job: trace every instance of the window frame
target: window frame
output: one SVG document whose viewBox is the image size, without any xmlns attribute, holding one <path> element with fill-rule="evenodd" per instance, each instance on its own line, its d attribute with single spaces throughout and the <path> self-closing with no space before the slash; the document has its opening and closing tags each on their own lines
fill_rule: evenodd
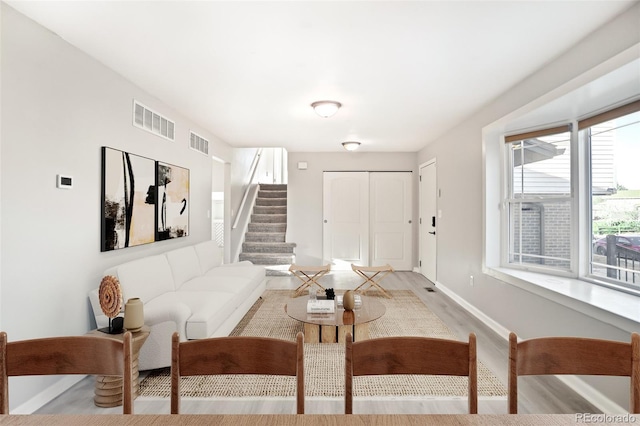
<svg viewBox="0 0 640 426">
<path fill-rule="evenodd" d="M 591 147 L 589 129 L 594 126 L 608 121 L 628 115 L 640 112 L 640 99 L 634 101 L 628 102 L 616 107 L 606 109 L 602 112 L 591 114 L 577 122 L 577 127 L 576 131 L 579 135 L 580 145 L 584 145 L 584 149 L 587 154 L 585 161 L 587 166 L 586 172 L 584 177 L 586 181 L 585 191 L 583 195 L 588 202 L 588 209 L 585 209 L 585 226 L 581 226 L 581 230 L 588 233 L 589 241 L 583 243 L 581 260 L 585 265 L 580 274 L 577 278 L 595 284 L 601 285 L 621 291 L 628 292 L 635 295 L 640 295 L 640 285 L 627 284 L 623 281 L 593 274 L 592 270 L 593 254 L 593 249 L 587 250 L 587 245 L 592 243 L 593 228 L 592 213 L 593 206 L 592 202 L 593 198 L 591 182 L 591 173 L 592 169 L 591 158 Z"/>
<path fill-rule="evenodd" d="M 574 248 L 577 231 L 577 221 L 575 217 L 577 198 L 577 190 L 575 182 L 577 178 L 577 162 L 575 161 L 577 145 L 575 134 L 575 122 L 567 122 L 559 125 L 543 126 L 533 130 L 507 135 L 503 135 L 501 147 L 503 187 L 502 199 L 501 230 L 501 267 L 506 268 L 556 275 L 564 277 L 578 277 L 577 264 L 577 254 Z M 563 269 L 546 266 L 539 266 L 532 264 L 510 262 L 510 230 L 511 224 L 509 207 L 512 203 L 535 202 L 535 201 L 546 202 L 569 202 L 571 212 L 569 245 L 570 243 L 569 269 Z M 516 199 L 513 195 L 513 159 L 511 155 L 511 143 L 530 138 L 549 136 L 569 132 L 570 162 L 570 192 L 569 196 L 534 197 L 530 199 Z"/>
<path fill-rule="evenodd" d="M 592 181 L 591 146 L 588 131 L 594 125 L 640 111 L 640 99 L 632 101 L 624 103 L 620 106 L 606 108 L 602 112 L 587 114 L 585 118 L 570 121 L 565 125 L 541 126 L 536 129 L 509 135 L 503 134 L 501 138 L 501 176 L 502 184 L 500 226 L 500 268 L 525 271 L 575 279 L 589 283 L 640 296 L 640 286 L 627 284 L 622 281 L 592 274 L 593 249 L 592 206 Z M 559 133 L 563 128 L 570 133 L 571 196 L 567 197 L 538 198 L 537 201 L 551 200 L 556 201 L 569 200 L 571 206 L 570 265 L 569 270 L 534 265 L 509 262 L 510 244 L 510 205 L 515 201 L 525 202 L 527 200 L 513 200 L 513 166 L 510 143 L 528 138 Z"/>
</svg>

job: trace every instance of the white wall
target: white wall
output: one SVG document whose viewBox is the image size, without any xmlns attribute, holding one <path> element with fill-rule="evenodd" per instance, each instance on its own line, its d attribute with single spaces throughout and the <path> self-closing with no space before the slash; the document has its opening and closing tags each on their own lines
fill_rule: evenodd
<svg viewBox="0 0 640 426">
<path fill-rule="evenodd" d="M 611 58 L 637 45 L 640 41 L 640 4 L 636 4 L 633 8 L 582 41 L 573 49 L 510 90 L 418 153 L 419 163 L 437 157 L 437 181 L 442 192 L 438 207 L 444 213 L 438 228 L 438 283 L 452 291 L 459 297 L 507 329 L 512 330 L 524 338 L 546 335 L 578 335 L 629 341 L 629 330 L 624 330 L 607 321 L 600 321 L 554 302 L 503 282 L 482 273 L 483 243 L 483 143 L 482 136 L 483 128 L 488 125 L 589 71 L 600 67 Z M 628 379 L 590 378 L 584 380 L 622 407 L 628 407 Z M 469 286 L 469 275 L 475 276 L 475 286 Z M 498 191 L 500 188 L 488 186 L 487 191 Z M 500 236 L 488 234 L 487 238 L 496 239 Z M 487 208 L 498 208 L 497 204 Z"/>
<path fill-rule="evenodd" d="M 234 150 L 230 180 L 231 200 L 230 209 L 230 219 L 232 228 L 230 230 L 230 244 L 229 251 L 230 261 L 238 261 L 237 257 L 240 252 L 241 245 L 244 241 L 244 236 L 248 222 L 251 214 L 252 200 L 247 198 L 244 205 L 241 204 L 246 192 L 251 186 L 251 168 L 258 152 L 258 148 L 240 148 Z M 234 228 L 232 227 L 238 219 L 238 225 Z"/>
<path fill-rule="evenodd" d="M 304 153 L 288 152 L 288 188 L 287 227 L 286 240 L 297 244 L 295 251 L 296 263 L 303 265 L 322 265 L 322 257 L 323 219 L 322 215 L 323 203 L 323 171 L 413 171 L 413 234 L 417 236 L 418 198 L 418 165 L 415 153 L 378 153 L 356 152 L 324 153 Z M 413 240 L 413 265 L 417 265 L 418 254 L 417 250 L 418 244 L 417 238 Z M 299 161 L 307 162 L 308 168 L 300 171 L 297 166 Z"/>
<path fill-rule="evenodd" d="M 1 231 L 0 324 L 11 340 L 60 335 L 84 335 L 93 325 L 87 293 L 99 285 L 104 270 L 115 264 L 210 239 L 211 224 L 206 212 L 211 208 L 212 159 L 187 148 L 190 128 L 209 139 L 212 154 L 229 161 L 234 157 L 233 149 L 149 94 L 143 91 L 53 34 L 2 3 L 1 85 L 2 89 L 1 118 Z M 178 165 L 190 169 L 190 233 L 188 237 L 105 253 L 100 253 L 101 181 L 101 146 L 107 146 Z M 132 126 L 132 104 L 134 98 L 175 121 L 176 142 L 168 141 Z M 11 378 L 11 409 L 16 408 L 58 379 L 54 378 Z M 73 190 L 56 189 L 57 173 L 72 175 L 75 181 Z"/>
</svg>

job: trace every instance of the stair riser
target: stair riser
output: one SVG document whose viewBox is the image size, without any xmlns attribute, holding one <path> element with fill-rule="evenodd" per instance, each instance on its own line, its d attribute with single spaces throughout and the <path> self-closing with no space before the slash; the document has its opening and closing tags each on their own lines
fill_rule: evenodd
<svg viewBox="0 0 640 426">
<path fill-rule="evenodd" d="M 245 242 L 285 242 L 285 238 L 286 234 L 284 233 L 278 233 L 256 232 L 249 232 L 245 234 Z"/>
<path fill-rule="evenodd" d="M 286 199 L 287 197 L 287 192 L 285 191 L 264 191 L 260 190 L 259 189 L 257 198 L 282 198 Z"/>
<path fill-rule="evenodd" d="M 287 243 L 277 243 L 272 245 L 268 243 L 243 243 L 243 253 L 247 255 L 258 253 L 264 254 L 273 253 L 278 254 L 289 253 L 293 254 L 294 252 L 295 245 L 284 245 Z"/>
<path fill-rule="evenodd" d="M 287 189 L 287 185 L 285 184 L 260 184 L 260 190 L 275 191 L 286 191 Z"/>
<path fill-rule="evenodd" d="M 266 215 L 258 214 L 251 214 L 251 223 L 279 223 L 286 224 L 287 220 L 287 214 L 264 214 Z"/>
<path fill-rule="evenodd" d="M 257 265 L 281 265 L 290 264 L 294 263 L 294 255 L 280 256 L 274 256 L 270 257 L 264 256 L 257 256 L 245 253 L 241 253 L 239 257 L 239 261 L 248 260 Z"/>
<path fill-rule="evenodd" d="M 285 198 L 257 198 L 256 201 L 256 206 L 286 206 L 287 204 L 287 199 Z"/>
<path fill-rule="evenodd" d="M 286 216 L 287 210 L 286 204 L 285 206 L 259 206 L 255 205 L 253 213 L 256 214 L 285 214 Z"/>
<path fill-rule="evenodd" d="M 286 232 L 286 223 L 249 223 L 248 228 L 248 232 L 260 232 L 271 233 L 282 232 L 282 233 Z"/>
</svg>

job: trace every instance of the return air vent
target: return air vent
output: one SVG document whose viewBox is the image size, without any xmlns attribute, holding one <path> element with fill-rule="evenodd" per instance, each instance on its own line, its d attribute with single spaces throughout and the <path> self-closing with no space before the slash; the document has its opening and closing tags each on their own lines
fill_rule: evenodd
<svg viewBox="0 0 640 426">
<path fill-rule="evenodd" d="M 170 140 L 175 141 L 175 123 L 172 121 L 151 110 L 145 106 L 134 100 L 133 117 L 133 125 L 140 128 L 157 135 Z"/>
<path fill-rule="evenodd" d="M 210 154 L 209 153 L 209 141 L 203 138 L 192 131 L 190 133 L 190 148 L 191 148 L 206 155 Z"/>
</svg>

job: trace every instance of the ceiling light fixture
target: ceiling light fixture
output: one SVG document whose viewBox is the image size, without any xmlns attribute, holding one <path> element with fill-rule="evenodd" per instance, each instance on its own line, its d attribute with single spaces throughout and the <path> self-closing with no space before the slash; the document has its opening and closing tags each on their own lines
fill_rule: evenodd
<svg viewBox="0 0 640 426">
<path fill-rule="evenodd" d="M 354 151 L 358 149 L 360 145 L 360 142 L 354 141 L 348 141 L 342 143 L 343 147 L 348 151 Z"/>
<path fill-rule="evenodd" d="M 342 105 L 336 101 L 324 100 L 326 101 L 317 101 L 312 103 L 311 105 L 316 113 L 322 117 L 328 118 L 334 115 Z"/>
</svg>

